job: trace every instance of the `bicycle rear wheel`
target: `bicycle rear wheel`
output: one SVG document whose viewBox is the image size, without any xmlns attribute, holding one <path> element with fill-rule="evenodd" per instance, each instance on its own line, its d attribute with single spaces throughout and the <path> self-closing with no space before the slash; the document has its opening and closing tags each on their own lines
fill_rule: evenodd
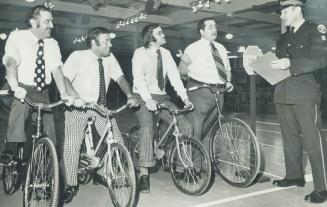
<svg viewBox="0 0 327 207">
<path fill-rule="evenodd" d="M 174 145 L 170 154 L 169 162 L 170 166 L 171 175 L 174 183 L 179 190 L 187 194 L 192 195 L 200 195 L 206 191 L 209 185 L 212 171 L 211 166 L 210 158 L 205 148 L 201 142 L 195 139 L 187 137 L 183 137 L 179 139 L 179 144 L 180 152 L 181 156 L 179 156 L 178 151 L 176 144 Z M 187 165 L 185 166 L 183 165 L 183 161 Z"/>
<path fill-rule="evenodd" d="M 223 118 L 221 128 L 218 123 L 213 130 L 211 135 L 210 146 L 211 156 L 215 169 L 227 183 L 237 187 L 246 187 L 252 184 L 258 173 L 261 161 L 260 150 L 256 137 L 248 125 L 240 119 L 234 118 Z"/>
<path fill-rule="evenodd" d="M 3 169 L 3 185 L 4 191 L 7 195 L 11 195 L 17 190 L 18 186 L 18 174 L 17 165 L 15 164 L 13 164 L 9 166 L 4 166 Z"/>
<path fill-rule="evenodd" d="M 59 172 L 58 161 L 56 152 L 55 148 L 53 144 L 49 138 L 42 138 L 36 142 L 34 151 L 32 153 L 33 158 L 29 162 L 26 176 L 26 180 L 24 188 L 24 206 L 27 207 L 40 206 L 44 206 L 57 207 L 58 202 L 58 198 L 59 176 Z"/>
<path fill-rule="evenodd" d="M 108 188 L 111 199 L 115 207 L 133 207 L 136 193 L 136 180 L 134 168 L 132 160 L 130 155 L 127 149 L 123 144 L 119 143 L 111 144 L 111 163 L 107 153 L 106 159 L 106 163 L 105 165 L 106 169 L 107 181 L 109 188 Z"/>
</svg>

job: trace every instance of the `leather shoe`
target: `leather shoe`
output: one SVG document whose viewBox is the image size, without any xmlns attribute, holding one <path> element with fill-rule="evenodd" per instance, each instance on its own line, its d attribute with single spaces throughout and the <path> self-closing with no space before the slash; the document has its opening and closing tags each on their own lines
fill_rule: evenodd
<svg viewBox="0 0 327 207">
<path fill-rule="evenodd" d="M 102 185 L 106 187 L 108 187 L 107 181 L 101 176 L 97 174 L 94 174 L 93 177 L 93 184 L 96 185 Z"/>
<path fill-rule="evenodd" d="M 305 196 L 304 200 L 307 202 L 312 203 L 322 203 L 327 200 L 327 192 L 326 190 L 324 191 L 319 191 L 321 192 L 314 191 L 310 193 L 311 194 Z"/>
<path fill-rule="evenodd" d="M 142 193 L 150 193 L 150 182 L 149 175 L 143 175 L 140 177 L 139 184 L 139 191 Z"/>
<path fill-rule="evenodd" d="M 283 178 L 285 179 L 278 180 L 274 180 L 272 184 L 279 187 L 287 187 L 291 186 L 304 187 L 306 182 L 305 181 L 304 179 L 289 179 Z"/>
</svg>

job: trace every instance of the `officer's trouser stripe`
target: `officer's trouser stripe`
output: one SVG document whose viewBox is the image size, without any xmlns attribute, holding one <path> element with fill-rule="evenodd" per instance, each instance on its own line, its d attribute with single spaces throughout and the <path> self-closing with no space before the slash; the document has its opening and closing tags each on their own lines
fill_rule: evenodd
<svg viewBox="0 0 327 207">
<path fill-rule="evenodd" d="M 317 127 L 318 117 L 318 107 L 316 103 L 315 106 L 315 120 L 316 130 L 318 131 L 320 146 L 321 157 L 322 163 L 323 173 L 322 171 L 324 178 L 324 183 L 327 190 L 327 184 L 326 171 L 325 160 L 326 158 L 324 156 L 324 150 L 322 140 L 323 142 L 319 128 Z"/>
</svg>

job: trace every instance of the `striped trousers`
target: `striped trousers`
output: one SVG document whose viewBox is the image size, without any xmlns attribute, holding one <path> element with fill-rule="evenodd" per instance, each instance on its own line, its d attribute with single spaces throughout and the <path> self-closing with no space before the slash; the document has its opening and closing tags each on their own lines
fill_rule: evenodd
<svg viewBox="0 0 327 207">
<path fill-rule="evenodd" d="M 71 110 L 73 111 L 65 110 L 65 139 L 63 149 L 63 161 L 65 172 L 65 184 L 71 186 L 77 186 L 78 184 L 77 177 L 80 152 L 81 145 L 84 139 L 84 135 L 87 123 L 87 119 L 90 117 L 97 117 L 94 123 L 96 129 L 100 136 L 102 136 L 104 132 L 106 126 L 107 120 L 106 118 L 101 116 L 95 112 L 91 110 Z M 119 140 L 123 140 L 115 119 L 113 117 L 111 120 L 113 129 L 113 133 Z"/>
</svg>

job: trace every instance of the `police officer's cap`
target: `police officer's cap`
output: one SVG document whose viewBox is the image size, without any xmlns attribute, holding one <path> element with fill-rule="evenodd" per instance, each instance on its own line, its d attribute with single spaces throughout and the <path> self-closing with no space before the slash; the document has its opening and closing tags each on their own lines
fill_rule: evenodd
<svg viewBox="0 0 327 207">
<path fill-rule="evenodd" d="M 307 0 L 280 0 L 280 10 L 282 10 L 288 7 L 293 6 L 298 6 L 303 7 L 306 1 Z"/>
</svg>

